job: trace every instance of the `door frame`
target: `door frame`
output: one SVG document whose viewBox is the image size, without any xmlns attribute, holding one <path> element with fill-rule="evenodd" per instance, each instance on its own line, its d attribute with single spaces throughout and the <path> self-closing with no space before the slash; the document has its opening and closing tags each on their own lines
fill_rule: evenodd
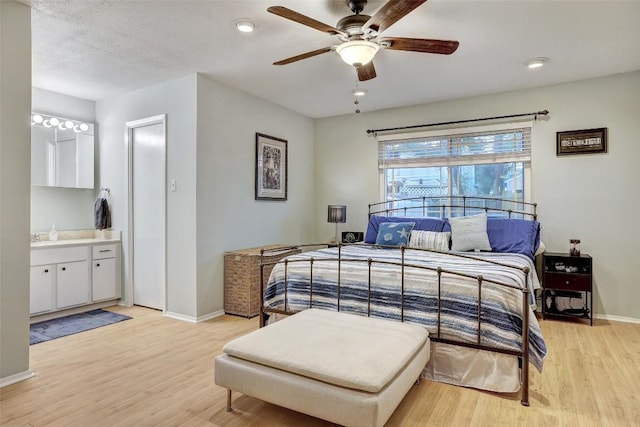
<svg viewBox="0 0 640 427">
<path fill-rule="evenodd" d="M 165 313 L 167 309 L 167 240 L 166 242 L 167 230 L 166 214 L 167 208 L 167 172 L 166 168 L 167 160 L 167 134 L 166 113 L 141 119 L 126 122 L 126 135 L 127 157 L 128 173 L 127 177 L 128 223 L 128 240 L 127 249 L 128 247 L 127 274 L 124 292 L 125 297 L 124 304 L 131 307 L 134 303 L 134 288 L 133 277 L 134 267 L 133 218 L 134 214 L 133 187 L 133 132 L 137 128 L 158 124 L 162 124 L 163 130 L 162 182 L 163 188 L 163 199 L 160 204 L 162 208 L 158 214 L 161 215 L 163 239 L 164 244 L 162 249 L 163 255 L 164 267 L 162 271 L 162 283 L 161 283 L 163 307 L 161 312 Z"/>
</svg>

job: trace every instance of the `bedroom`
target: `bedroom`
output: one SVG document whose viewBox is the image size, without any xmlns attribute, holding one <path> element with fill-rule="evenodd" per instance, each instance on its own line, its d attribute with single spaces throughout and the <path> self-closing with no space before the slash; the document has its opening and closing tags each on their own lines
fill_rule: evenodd
<svg viewBox="0 0 640 427">
<path fill-rule="evenodd" d="M 222 309 L 222 251 L 282 241 L 324 240 L 333 234 L 333 226 L 323 221 L 327 203 L 348 204 L 349 223 L 340 226 L 344 230 L 362 230 L 366 224 L 366 205 L 378 199 L 377 148 L 374 140 L 366 135 L 366 129 L 389 125 L 425 123 L 544 109 L 551 111 L 551 120 L 535 126 L 536 139 L 546 145 L 533 148 L 532 199 L 539 203 L 545 244 L 554 250 L 566 250 L 569 238 L 581 237 L 583 251 L 594 255 L 596 296 L 595 311 L 597 316 L 626 320 L 638 319 L 637 305 L 639 277 L 630 256 L 638 249 L 637 234 L 629 233 L 626 224 L 632 224 L 639 202 L 636 193 L 638 146 L 633 142 L 637 133 L 639 72 L 635 71 L 623 74 L 512 92 L 447 101 L 420 106 L 313 120 L 201 76 L 193 75 L 129 93 L 98 106 L 108 112 L 119 111 L 121 116 L 109 115 L 108 120 L 123 122 L 131 115 L 154 115 L 154 104 L 165 104 L 169 115 L 187 130 L 168 137 L 182 141 L 181 151 L 169 166 L 180 179 L 181 188 L 190 190 L 169 201 L 169 213 L 184 220 L 168 225 L 170 257 L 176 261 L 168 266 L 168 311 L 196 320 Z M 253 136 L 257 130 L 287 138 L 292 146 L 290 175 L 297 177 L 291 183 L 289 200 L 284 204 L 260 204 L 258 213 L 253 198 Z M 555 131 L 606 126 L 610 131 L 610 152 L 604 155 L 557 158 L 554 151 Z M 232 220 L 235 215 L 215 210 L 220 200 L 238 206 L 246 231 L 239 235 L 225 226 L 219 235 L 215 225 Z M 123 165 L 101 153 L 103 159 L 100 180 L 114 187 L 122 187 Z M 3 376 L 25 370 L 28 348 L 20 347 L 6 359 L 3 341 Z M 4 330 L 10 310 L 5 311 L 5 303 L 24 308 L 24 300 L 15 297 L 3 278 L 3 340 L 9 339 Z M 231 163 L 252 165 L 235 175 L 244 190 L 239 192 L 230 186 L 222 187 L 211 183 L 223 181 L 229 175 Z M 113 135 L 103 134 L 102 141 L 121 141 L 121 132 L 115 129 Z M 266 229 L 258 228 L 258 218 L 274 218 Z M 220 158 L 220 152 L 234 161 L 209 164 Z M 365 161 L 373 166 L 365 170 L 358 168 Z M 189 116 L 185 105 L 198 117 Z M 217 145 L 201 143 L 211 140 Z M 351 108 L 351 98 L 345 103 Z"/>
</svg>

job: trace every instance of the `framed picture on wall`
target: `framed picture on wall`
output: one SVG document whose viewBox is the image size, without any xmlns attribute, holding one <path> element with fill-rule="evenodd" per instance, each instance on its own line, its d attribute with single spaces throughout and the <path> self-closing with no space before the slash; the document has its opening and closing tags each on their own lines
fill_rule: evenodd
<svg viewBox="0 0 640 427">
<path fill-rule="evenodd" d="M 256 133 L 256 156 L 255 179 L 255 200 L 287 200 L 287 180 L 288 170 L 287 141 L 283 139 L 278 138 L 259 133 Z"/>
<path fill-rule="evenodd" d="M 607 128 L 598 128 L 592 129 L 557 132 L 556 149 L 557 156 L 577 154 L 602 153 L 607 153 Z"/>
</svg>

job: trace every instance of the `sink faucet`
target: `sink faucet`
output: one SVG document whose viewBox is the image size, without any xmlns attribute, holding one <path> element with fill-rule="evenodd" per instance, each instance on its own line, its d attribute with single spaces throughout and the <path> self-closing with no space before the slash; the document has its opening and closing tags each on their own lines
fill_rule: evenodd
<svg viewBox="0 0 640 427">
<path fill-rule="evenodd" d="M 39 233 L 32 233 L 30 237 L 31 242 L 39 242 L 41 241 Z"/>
</svg>

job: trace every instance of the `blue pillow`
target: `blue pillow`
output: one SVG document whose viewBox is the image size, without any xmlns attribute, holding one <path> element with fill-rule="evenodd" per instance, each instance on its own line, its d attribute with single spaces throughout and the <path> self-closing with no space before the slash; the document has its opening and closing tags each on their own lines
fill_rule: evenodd
<svg viewBox="0 0 640 427">
<path fill-rule="evenodd" d="M 493 252 L 510 253 L 518 253 L 526 255 L 532 259 L 534 259 L 536 251 L 540 243 L 540 222 L 531 220 L 510 218 L 488 218 L 487 223 L 487 232 L 490 244 Z"/>
<path fill-rule="evenodd" d="M 380 224 L 379 229 L 375 243 L 379 245 L 396 246 L 408 246 L 409 237 L 413 228 L 414 228 L 415 224 L 414 222 L 386 222 Z"/>
<path fill-rule="evenodd" d="M 402 217 L 392 217 L 372 215 L 369 220 L 369 221 L 365 237 L 365 243 L 373 244 L 376 243 L 379 230 L 380 224 L 387 222 L 412 222 L 415 224 L 414 229 L 419 230 L 439 232 L 443 231 L 445 221 L 439 218 L 432 218 L 424 217 L 420 218 Z"/>
</svg>

